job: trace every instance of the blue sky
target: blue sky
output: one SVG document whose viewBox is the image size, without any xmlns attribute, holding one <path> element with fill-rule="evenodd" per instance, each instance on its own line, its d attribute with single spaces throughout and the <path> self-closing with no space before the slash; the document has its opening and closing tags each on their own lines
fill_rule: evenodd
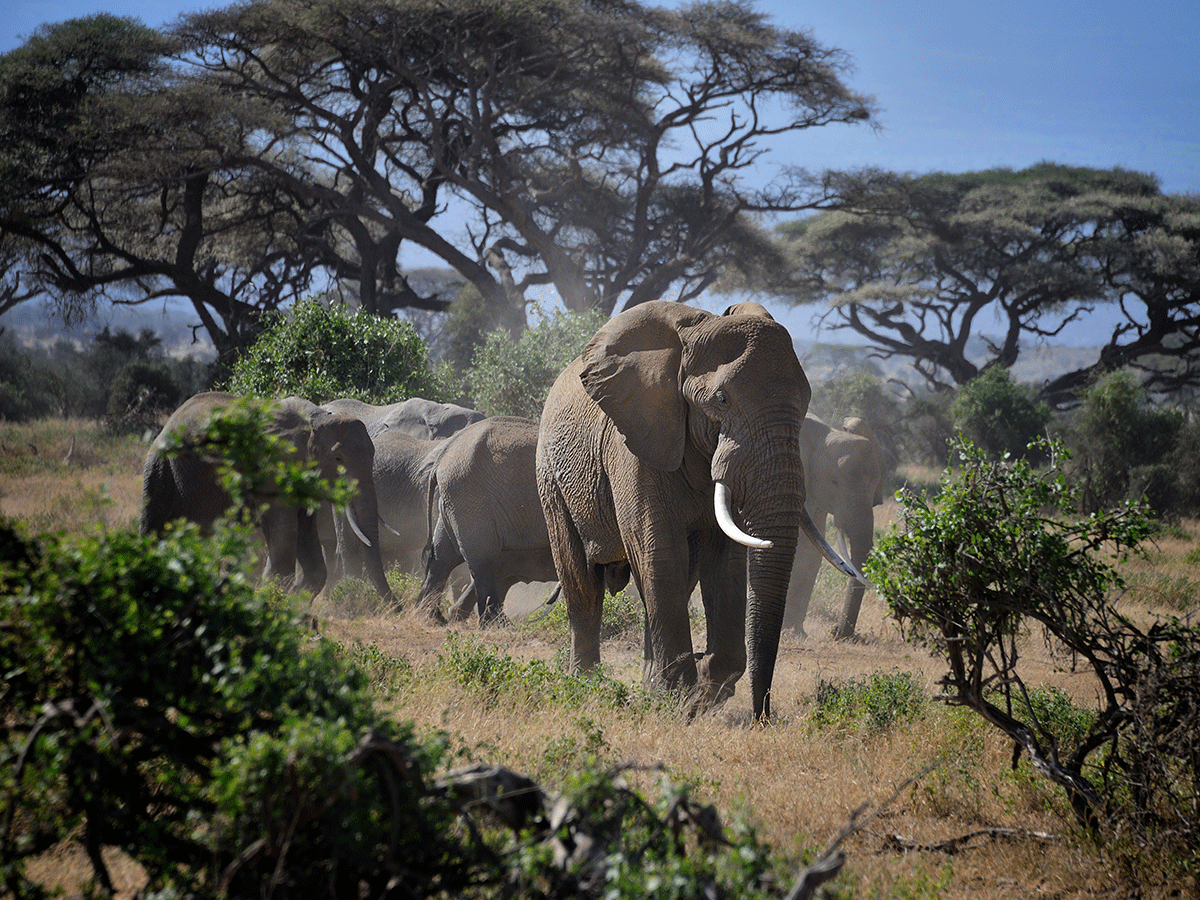
<svg viewBox="0 0 1200 900">
<path fill-rule="evenodd" d="M 1200 68 L 1196 48 L 1200 33 L 1200 4 L 1194 0 L 1140 2 L 1045 0 L 982 3 L 975 0 L 929 0 L 921 4 L 859 0 L 760 0 L 757 7 L 783 28 L 810 28 L 820 43 L 847 51 L 856 66 L 848 81 L 855 90 L 874 96 L 882 111 L 878 131 L 855 125 L 814 129 L 775 148 L 777 160 L 815 170 L 873 165 L 904 172 L 962 172 L 1000 166 L 1020 169 L 1043 160 L 1102 168 L 1121 166 L 1157 175 L 1168 193 L 1200 193 Z M 38 25 L 105 11 L 136 17 L 153 26 L 167 24 L 179 14 L 225 4 L 187 0 L 11 0 L 6 6 L 0 52 L 20 45 Z M 1083 328 L 1074 341 L 1089 341 Z"/>
</svg>

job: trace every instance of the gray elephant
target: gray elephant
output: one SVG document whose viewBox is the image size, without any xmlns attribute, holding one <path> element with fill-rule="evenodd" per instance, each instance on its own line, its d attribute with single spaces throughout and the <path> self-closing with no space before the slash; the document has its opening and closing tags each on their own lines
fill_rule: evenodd
<svg viewBox="0 0 1200 900">
<path fill-rule="evenodd" d="M 315 461 L 321 476 L 329 480 L 349 477 L 356 481 L 359 489 L 347 507 L 347 522 L 364 545 L 368 578 L 386 602 L 395 603 L 379 558 L 378 512 L 371 473 L 375 450 L 363 424 L 354 418 L 324 410 L 301 398 L 292 397 L 271 402 L 269 432 L 285 439 L 298 462 Z M 172 414 L 148 452 L 143 473 L 143 499 L 140 528 L 143 535 L 159 534 L 168 522 L 182 518 L 208 528 L 231 507 L 231 499 L 222 487 L 215 462 L 192 450 L 169 457 L 162 452 L 169 436 L 179 433 L 194 444 L 209 419 L 217 412 L 232 409 L 239 399 L 228 393 L 208 392 L 193 396 Z M 276 575 L 290 588 L 316 593 L 324 588 L 327 572 L 316 528 L 316 515 L 295 507 L 267 501 L 258 520 L 267 551 L 264 575 Z"/>
<path fill-rule="evenodd" d="M 672 302 L 650 301 L 616 316 L 603 326 L 553 385 L 543 410 L 536 459 L 538 485 L 570 624 L 572 668 L 585 671 L 598 664 L 604 565 L 627 561 L 645 607 L 644 678 L 648 684 L 691 690 L 693 711 L 726 699 L 749 663 L 753 715 L 767 717 L 789 576 L 800 531 L 846 574 L 857 574 L 831 550 L 804 510 L 804 476 L 798 434 L 812 394 L 786 329 L 767 316 L 736 313 L 724 317 Z M 707 618 L 706 647 L 698 661 L 693 654 L 687 604 L 698 582 Z"/>
<path fill-rule="evenodd" d="M 424 581 L 416 606 L 438 621 L 444 621 L 439 605 L 452 569 L 465 562 L 474 581 L 451 607 L 450 620 L 463 621 L 477 605 L 481 626 L 501 621 L 507 591 L 518 582 L 555 581 L 554 559 L 536 485 L 534 464 L 539 424 L 524 418 L 500 416 L 474 423 L 447 440 L 445 449 L 438 457 L 430 486 L 429 501 L 430 542 L 425 552 Z"/>
<path fill-rule="evenodd" d="M 376 437 L 385 429 L 402 432 L 426 440 L 438 440 L 448 438 L 470 424 L 484 418 L 483 413 L 454 404 L 446 404 L 414 397 L 393 404 L 378 406 L 347 398 L 333 400 L 323 404 L 325 408 L 354 416 L 364 422 L 372 438 Z"/>
<path fill-rule="evenodd" d="M 445 440 L 427 440 L 397 429 L 385 428 L 373 438 L 374 452 L 372 475 L 377 501 L 378 513 L 383 526 L 379 531 L 379 554 L 385 568 L 396 566 L 405 571 L 416 572 L 421 570 L 422 553 L 428 541 L 428 494 L 430 482 L 438 457 L 447 444 Z M 360 544 L 338 539 L 340 521 L 328 516 L 319 523 L 320 540 L 331 569 L 330 578 L 331 586 L 347 574 L 362 578 L 366 570 L 367 559 Z"/>
<path fill-rule="evenodd" d="M 804 466 L 807 510 L 819 528 L 823 528 L 828 516 L 832 514 L 835 527 L 849 542 L 851 564 L 860 571 L 873 546 L 874 530 L 874 507 L 883 503 L 882 488 L 885 466 L 883 452 L 873 433 L 860 417 L 846 418 L 841 429 L 834 428 L 812 415 L 807 415 L 800 431 L 801 455 Z M 800 546 L 797 551 L 789 587 L 784 626 L 804 635 L 803 626 L 820 564 L 820 557 L 811 546 Z M 865 587 L 862 582 L 851 577 L 847 586 L 840 620 L 835 635 L 839 640 L 853 637 Z"/>
</svg>

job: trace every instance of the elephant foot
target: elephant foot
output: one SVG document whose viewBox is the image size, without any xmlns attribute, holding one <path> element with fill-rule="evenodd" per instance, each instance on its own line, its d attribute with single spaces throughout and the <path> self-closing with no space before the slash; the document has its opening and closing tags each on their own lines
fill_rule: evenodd
<svg viewBox="0 0 1200 900">
<path fill-rule="evenodd" d="M 440 626 L 444 626 L 448 624 L 447 620 L 439 608 L 435 606 L 425 605 L 418 605 L 414 607 L 414 614 L 423 618 L 431 624 Z"/>
<path fill-rule="evenodd" d="M 480 629 L 502 628 L 510 626 L 512 624 L 510 619 L 502 610 L 491 615 L 480 618 Z"/>
<path fill-rule="evenodd" d="M 461 607 L 456 604 L 451 606 L 449 610 L 448 619 L 449 623 L 463 623 L 470 620 L 473 610 L 471 607 Z"/>
</svg>

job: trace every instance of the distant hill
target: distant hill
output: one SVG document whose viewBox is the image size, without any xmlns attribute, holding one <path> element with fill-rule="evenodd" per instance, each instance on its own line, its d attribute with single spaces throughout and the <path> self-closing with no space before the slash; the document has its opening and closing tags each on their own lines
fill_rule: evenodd
<svg viewBox="0 0 1200 900">
<path fill-rule="evenodd" d="M 47 348 L 64 339 L 81 348 L 87 344 L 106 326 L 112 331 L 124 330 L 135 335 L 145 328 L 151 329 L 162 339 L 165 352 L 175 358 L 193 356 L 206 360 L 215 358 L 215 349 L 206 332 L 198 328 L 194 335 L 192 326 L 198 324 L 189 307 L 180 301 L 161 301 L 132 306 L 104 303 L 99 305 L 95 315 L 68 330 L 47 301 L 31 300 L 16 307 L 0 317 L 0 327 L 21 346 Z"/>
</svg>

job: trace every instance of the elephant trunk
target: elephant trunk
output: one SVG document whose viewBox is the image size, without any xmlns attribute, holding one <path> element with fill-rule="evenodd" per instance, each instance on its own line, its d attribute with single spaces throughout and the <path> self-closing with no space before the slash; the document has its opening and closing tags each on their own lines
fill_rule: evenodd
<svg viewBox="0 0 1200 900">
<path fill-rule="evenodd" d="M 743 527 L 744 537 L 730 536 L 748 546 L 747 651 L 753 710 L 756 719 L 770 715 L 769 695 L 778 648 L 790 576 L 799 534 L 798 524 L 804 512 L 803 468 L 799 453 L 798 427 L 774 427 L 761 436 L 759 441 L 730 445 L 714 455 L 713 479 L 718 485 L 729 484 Z M 720 506 L 721 487 L 714 488 L 715 505 Z"/>
</svg>

